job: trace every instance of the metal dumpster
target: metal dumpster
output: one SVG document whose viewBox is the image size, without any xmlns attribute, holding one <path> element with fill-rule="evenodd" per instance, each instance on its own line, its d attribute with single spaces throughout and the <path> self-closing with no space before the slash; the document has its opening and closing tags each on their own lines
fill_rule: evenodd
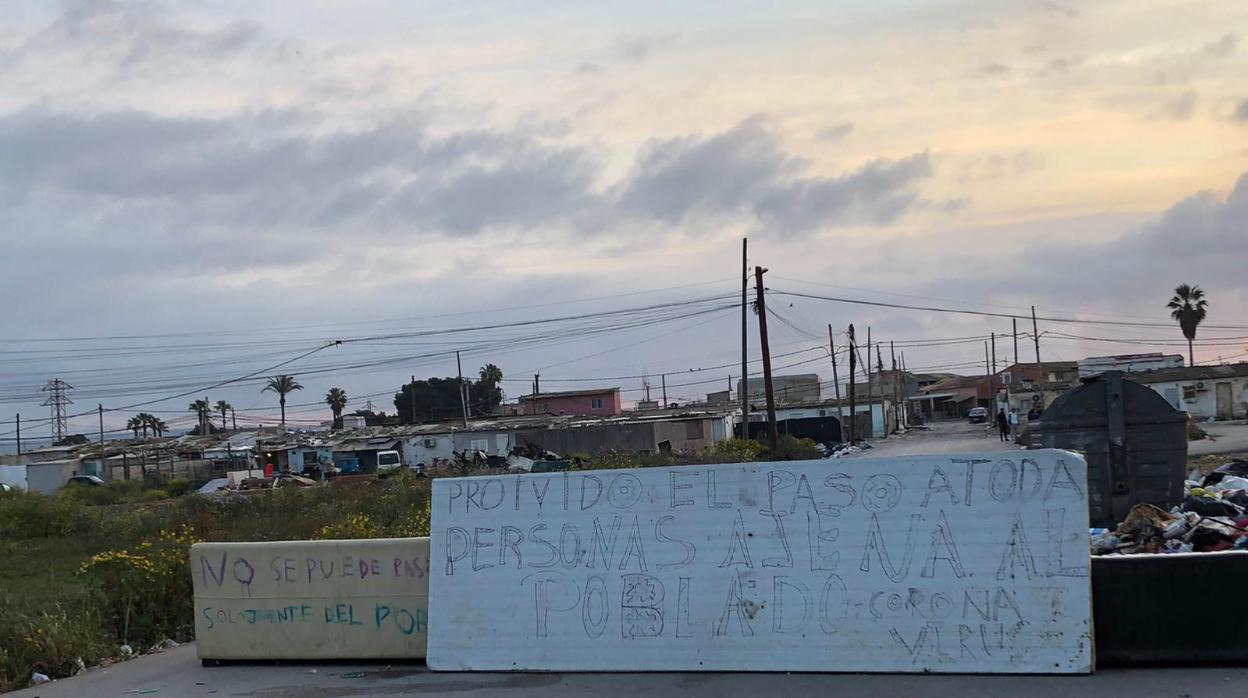
<svg viewBox="0 0 1248 698">
<path fill-rule="evenodd" d="M 1248 609 L 1236 589 L 1236 581 L 1248 577 L 1248 552 L 1229 552 L 1094 557 L 1091 564 L 1096 656 L 1098 663 L 1116 664 L 1248 662 L 1248 641 L 1238 622 Z"/>
<path fill-rule="evenodd" d="M 1123 378 L 1122 372 L 1113 371 L 1088 379 L 1084 384 L 1061 395 L 1043 413 L 1038 424 L 1032 425 L 1030 442 L 1033 447 L 1067 449 L 1083 452 L 1087 458 L 1090 520 L 1092 526 L 1113 527 L 1124 518 L 1133 504 L 1145 502 L 1169 509 L 1182 499 L 1187 450 L 1186 415 L 1174 409 L 1161 395 L 1142 385 Z"/>
</svg>

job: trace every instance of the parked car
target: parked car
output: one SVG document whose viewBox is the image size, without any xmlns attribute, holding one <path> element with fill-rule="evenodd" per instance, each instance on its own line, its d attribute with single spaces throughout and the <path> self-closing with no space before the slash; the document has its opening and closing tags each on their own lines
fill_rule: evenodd
<svg viewBox="0 0 1248 698">
<path fill-rule="evenodd" d="M 402 462 L 399 452 L 395 450 L 386 450 L 377 452 L 377 467 L 376 472 L 380 477 L 397 471 L 403 468 Z"/>
<path fill-rule="evenodd" d="M 6 483 L 0 483 L 0 493 L 5 493 L 17 491 L 17 488 L 13 487 L 13 486 Z"/>
<path fill-rule="evenodd" d="M 980 407 L 970 409 L 967 416 L 970 423 L 974 424 L 981 423 L 986 423 L 988 420 L 988 412 L 986 408 Z"/>
<path fill-rule="evenodd" d="M 87 486 L 92 487 L 105 485 L 104 481 L 98 477 L 93 475 L 77 475 L 69 478 L 66 484 L 68 486 Z"/>
</svg>

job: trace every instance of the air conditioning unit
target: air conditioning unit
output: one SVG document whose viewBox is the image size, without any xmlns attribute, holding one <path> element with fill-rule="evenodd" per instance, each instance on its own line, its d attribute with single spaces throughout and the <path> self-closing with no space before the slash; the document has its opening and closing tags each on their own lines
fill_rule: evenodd
<svg viewBox="0 0 1248 698">
<path fill-rule="evenodd" d="M 1196 389 L 1199 390 L 1205 390 L 1205 384 L 1202 380 L 1202 382 L 1197 382 L 1196 385 Z"/>
</svg>

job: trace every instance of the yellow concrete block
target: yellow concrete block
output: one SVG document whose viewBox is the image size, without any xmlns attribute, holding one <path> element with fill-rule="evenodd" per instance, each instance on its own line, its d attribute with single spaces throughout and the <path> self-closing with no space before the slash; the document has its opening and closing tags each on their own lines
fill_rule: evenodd
<svg viewBox="0 0 1248 698">
<path fill-rule="evenodd" d="M 201 659 L 301 659 L 424 658 L 427 642 L 429 538 L 392 539 L 242 543 L 204 543 L 193 545 L 190 558 L 194 589 L 197 652 Z"/>
</svg>

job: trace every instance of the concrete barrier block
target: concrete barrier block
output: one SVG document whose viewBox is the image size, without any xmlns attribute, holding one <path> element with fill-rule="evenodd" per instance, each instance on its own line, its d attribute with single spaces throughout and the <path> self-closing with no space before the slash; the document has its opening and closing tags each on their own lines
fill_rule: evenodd
<svg viewBox="0 0 1248 698">
<path fill-rule="evenodd" d="M 193 545 L 190 557 L 194 588 L 196 643 L 200 659 L 349 659 L 424 658 L 426 649 L 428 609 L 429 538 L 245 543 L 204 543 Z"/>
</svg>

